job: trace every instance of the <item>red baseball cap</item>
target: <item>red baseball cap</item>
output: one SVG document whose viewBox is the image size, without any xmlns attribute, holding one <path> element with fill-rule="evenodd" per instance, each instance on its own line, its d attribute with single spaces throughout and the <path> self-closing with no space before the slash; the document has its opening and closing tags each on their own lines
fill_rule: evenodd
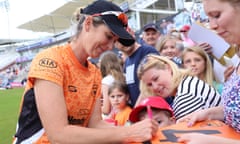
<svg viewBox="0 0 240 144">
<path fill-rule="evenodd" d="M 142 110 L 148 106 L 150 106 L 150 107 L 159 109 L 166 110 L 172 115 L 170 116 L 174 116 L 174 115 L 173 111 L 171 107 L 162 97 L 156 96 L 151 96 L 147 98 L 142 101 L 138 106 L 134 108 L 130 114 L 129 119 L 131 122 L 135 122 L 139 121 L 139 114 Z"/>
</svg>

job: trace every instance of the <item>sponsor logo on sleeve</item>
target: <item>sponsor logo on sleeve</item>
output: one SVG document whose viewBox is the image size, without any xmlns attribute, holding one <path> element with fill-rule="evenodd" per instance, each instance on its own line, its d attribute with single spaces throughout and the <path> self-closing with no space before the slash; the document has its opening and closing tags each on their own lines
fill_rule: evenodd
<svg viewBox="0 0 240 144">
<path fill-rule="evenodd" d="M 57 62 L 51 59 L 48 58 L 44 58 L 40 60 L 39 63 L 40 66 L 51 68 L 56 68 L 57 66 Z"/>
</svg>

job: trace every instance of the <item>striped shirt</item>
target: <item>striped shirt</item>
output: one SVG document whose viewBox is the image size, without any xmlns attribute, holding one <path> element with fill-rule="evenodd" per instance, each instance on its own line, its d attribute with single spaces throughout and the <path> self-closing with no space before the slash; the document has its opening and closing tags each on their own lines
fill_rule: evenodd
<svg viewBox="0 0 240 144">
<path fill-rule="evenodd" d="M 221 97 L 217 91 L 211 86 L 203 81 L 197 78 L 198 77 L 186 76 L 180 83 L 178 87 L 176 95 L 173 104 L 173 108 L 176 119 L 178 119 L 197 110 L 204 109 L 217 106 L 221 104 L 222 102 Z"/>
</svg>

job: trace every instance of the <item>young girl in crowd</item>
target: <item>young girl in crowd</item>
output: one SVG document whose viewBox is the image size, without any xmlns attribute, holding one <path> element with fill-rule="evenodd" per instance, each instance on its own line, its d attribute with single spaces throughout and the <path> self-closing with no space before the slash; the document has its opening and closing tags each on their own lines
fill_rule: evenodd
<svg viewBox="0 0 240 144">
<path fill-rule="evenodd" d="M 170 59 L 175 62 L 178 66 L 181 66 L 181 59 L 179 58 L 181 51 L 181 49 L 178 49 L 177 44 L 179 42 L 180 42 L 176 37 L 168 35 L 164 36 L 163 36 L 157 41 L 156 48 L 159 52 L 161 56 L 164 56 Z"/>
<path fill-rule="evenodd" d="M 123 71 L 122 64 L 120 58 L 112 51 L 107 51 L 102 54 L 99 59 L 100 64 L 100 68 L 102 76 L 102 88 L 101 86 L 103 102 L 102 107 L 102 112 L 104 115 L 108 115 L 110 113 L 111 109 L 111 105 L 109 100 L 108 91 L 109 86 L 111 86 L 114 81 L 118 81 L 125 82 L 125 77 Z"/>
<path fill-rule="evenodd" d="M 109 120 L 109 118 L 113 120 L 114 120 L 115 125 L 120 126 L 124 126 L 128 120 L 129 118 L 129 116 L 132 110 L 128 103 L 129 99 L 129 93 L 127 85 L 125 83 L 117 81 L 116 81 L 109 87 L 108 94 L 109 98 L 112 108 L 112 109 L 108 117 Z"/>
<path fill-rule="evenodd" d="M 145 119 L 148 118 L 154 119 L 154 120 L 158 122 L 159 126 L 159 127 L 163 127 L 171 125 L 175 123 L 175 119 L 173 111 L 171 107 L 162 97 L 156 96 L 150 96 L 142 101 L 142 102 L 133 109 L 129 117 L 130 122 L 134 123 Z"/>
<path fill-rule="evenodd" d="M 148 90 L 152 94 L 166 98 L 170 96 L 175 96 L 174 100 L 172 105 L 176 119 L 178 119 L 197 110 L 204 109 L 217 106 L 221 104 L 221 97 L 213 87 L 198 78 L 191 75 L 189 70 L 184 70 L 180 68 L 173 62 L 166 57 L 150 54 L 145 57 L 141 62 L 138 68 L 138 76 L 142 83 L 142 87 L 146 87 L 144 91 Z"/>
<path fill-rule="evenodd" d="M 240 72 L 240 66 L 238 65 L 234 71 L 224 84 L 224 87 L 222 92 L 223 102 L 223 106 L 208 109 L 197 112 L 182 118 L 180 121 L 185 120 L 189 120 L 189 126 L 193 125 L 195 122 L 210 119 L 214 119 L 221 120 L 232 127 L 238 132 L 240 132 Z M 217 35 L 218 34 L 228 42 L 231 44 L 235 44 L 240 45 L 240 30 L 239 26 L 240 20 L 240 0 L 203 0 L 204 9 L 209 18 L 210 22 L 210 28 L 216 31 Z M 240 143 L 240 141 L 236 140 L 219 137 L 208 135 L 192 133 L 193 134 L 185 134 L 180 136 L 179 141 L 188 144 L 236 144 Z M 237 53 L 239 57 L 240 55 L 239 46 L 237 49 Z"/>
<path fill-rule="evenodd" d="M 191 70 L 192 74 L 212 86 L 221 94 L 223 85 L 217 82 L 214 77 L 212 62 L 211 62 L 209 57 L 205 51 L 201 48 L 197 46 L 193 46 L 195 47 L 189 47 L 184 49 L 181 55 L 182 63 L 183 68 L 186 68 Z"/>
</svg>

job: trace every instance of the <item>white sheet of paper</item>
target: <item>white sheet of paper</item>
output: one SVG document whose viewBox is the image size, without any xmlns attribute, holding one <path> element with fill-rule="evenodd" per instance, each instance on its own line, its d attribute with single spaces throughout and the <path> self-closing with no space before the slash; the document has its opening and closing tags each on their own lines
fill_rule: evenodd
<svg viewBox="0 0 240 144">
<path fill-rule="evenodd" d="M 204 27 L 199 25 L 200 24 L 194 23 L 193 23 L 190 30 L 189 31 L 188 35 L 190 39 L 191 39 L 197 43 L 201 43 L 205 42 L 211 45 L 212 47 L 212 52 L 214 56 L 218 59 L 220 59 L 223 55 L 228 49 L 230 46 L 225 40 L 213 32 Z"/>
</svg>

